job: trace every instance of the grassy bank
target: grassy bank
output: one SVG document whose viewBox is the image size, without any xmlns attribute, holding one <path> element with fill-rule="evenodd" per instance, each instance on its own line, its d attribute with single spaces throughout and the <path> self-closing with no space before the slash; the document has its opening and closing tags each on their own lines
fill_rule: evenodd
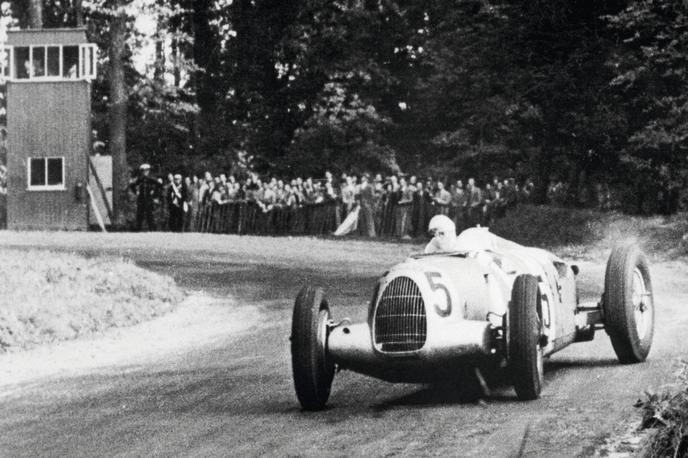
<svg viewBox="0 0 688 458">
<path fill-rule="evenodd" d="M 19 251 L 0 248 L 0 352 L 16 349 L 21 349 L 53 341 L 70 339 L 107 328 L 132 325 L 170 311 L 182 300 L 183 294 L 170 278 L 146 271 L 123 259 L 107 258 L 86 258 L 70 254 L 45 251 Z"/>
<path fill-rule="evenodd" d="M 642 411 L 643 419 L 640 427 L 651 431 L 638 455 L 645 458 L 666 457 L 683 457 L 688 456 L 688 362 L 683 361 L 679 376 L 679 382 L 675 389 L 666 391 L 660 394 L 654 393 L 646 393 L 645 398 L 636 404 Z"/>
<path fill-rule="evenodd" d="M 582 256 L 606 258 L 609 249 L 622 240 L 633 239 L 651 256 L 658 259 L 671 259 L 688 254 L 687 243 L 681 239 L 688 231 L 688 217 L 684 213 L 667 217 L 660 216 L 646 217 L 630 216 L 615 212 L 600 212 L 592 210 L 526 205 L 510 211 L 505 217 L 498 220 L 491 227 L 492 231 L 504 237 L 526 245 L 549 248 L 567 256 Z"/>
</svg>

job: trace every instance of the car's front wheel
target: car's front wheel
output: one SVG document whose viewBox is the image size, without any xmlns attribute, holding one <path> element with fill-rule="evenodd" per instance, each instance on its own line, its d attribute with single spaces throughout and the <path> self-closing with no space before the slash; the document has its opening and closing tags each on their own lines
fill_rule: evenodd
<svg viewBox="0 0 688 458">
<path fill-rule="evenodd" d="M 537 399 L 540 395 L 543 383 L 544 375 L 543 353 L 541 346 L 541 320 L 538 310 L 539 291 L 537 278 L 532 275 L 525 274 L 517 277 L 513 285 L 511 301 L 509 305 L 507 329 L 508 343 L 508 363 L 514 387 L 518 398 L 522 400 L 528 400 Z"/>
<path fill-rule="evenodd" d="M 329 396 L 334 374 L 334 364 L 328 355 L 327 348 L 327 341 L 329 313 L 329 308 L 322 288 L 315 288 L 307 285 L 302 288 L 298 294 L 294 305 L 292 326 L 291 345 L 293 376 L 296 394 L 298 399 L 304 410 L 320 410 L 324 408 Z"/>
<path fill-rule="evenodd" d="M 605 278 L 605 290 L 602 303 L 604 315 L 605 330 L 608 334 L 619 361 L 624 364 L 641 362 L 645 360 L 649 352 L 652 342 L 654 326 L 654 304 L 651 280 L 648 263 L 642 251 L 634 244 L 627 244 L 614 247 L 607 264 Z"/>
</svg>

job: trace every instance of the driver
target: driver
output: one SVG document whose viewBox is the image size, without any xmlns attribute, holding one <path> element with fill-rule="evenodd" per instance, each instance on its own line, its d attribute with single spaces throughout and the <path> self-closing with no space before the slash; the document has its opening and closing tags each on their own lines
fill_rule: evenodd
<svg viewBox="0 0 688 458">
<path fill-rule="evenodd" d="M 495 248 L 494 236 L 485 227 L 477 227 L 465 229 L 461 234 L 457 236 L 454 222 L 445 215 L 436 215 L 430 220 L 428 229 L 433 238 L 426 246 L 424 251 L 426 254 L 437 253 L 460 252 L 469 252 L 496 251 Z"/>
<path fill-rule="evenodd" d="M 427 254 L 432 253 L 449 252 L 458 251 L 458 245 L 457 243 L 456 228 L 454 223 L 448 216 L 439 214 L 432 217 L 429 223 L 428 230 L 433 237 L 431 241 L 426 246 L 424 252 Z"/>
</svg>

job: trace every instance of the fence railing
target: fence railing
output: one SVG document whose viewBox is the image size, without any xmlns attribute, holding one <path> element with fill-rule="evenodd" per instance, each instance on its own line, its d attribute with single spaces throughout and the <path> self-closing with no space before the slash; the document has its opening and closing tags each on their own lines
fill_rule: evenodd
<svg viewBox="0 0 688 458">
<path fill-rule="evenodd" d="M 265 210 L 255 202 L 247 201 L 220 204 L 215 202 L 202 205 L 197 209 L 191 209 L 187 216 L 190 220 L 186 226 L 189 231 L 216 233 L 270 235 L 312 235 L 333 233 L 341 222 L 341 207 L 335 203 L 327 203 L 308 205 L 297 207 L 283 207 L 275 206 L 269 209 Z"/>
<path fill-rule="evenodd" d="M 192 232 L 267 235 L 323 235 L 332 234 L 348 214 L 347 206 L 338 201 L 334 201 L 290 207 L 274 206 L 266 210 L 254 201 L 239 201 L 224 203 L 214 202 L 203 204 L 196 208 L 192 206 L 186 216 L 185 230 Z M 388 237 L 414 237 L 425 234 L 430 217 L 443 213 L 454 220 L 458 230 L 477 224 L 487 224 L 502 213 L 499 207 L 487 205 L 472 208 L 443 205 L 432 205 L 426 202 L 418 203 L 399 204 L 392 202 L 382 202 L 372 207 L 372 223 L 365 218 L 359 218 L 358 232 L 363 235 L 372 234 Z M 368 224 L 374 224 L 374 229 L 371 233 Z"/>
</svg>

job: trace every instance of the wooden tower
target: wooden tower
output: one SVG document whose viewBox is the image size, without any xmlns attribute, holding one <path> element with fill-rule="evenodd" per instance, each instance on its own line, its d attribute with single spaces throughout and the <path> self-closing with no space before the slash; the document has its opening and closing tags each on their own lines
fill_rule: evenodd
<svg viewBox="0 0 688 458">
<path fill-rule="evenodd" d="M 87 230 L 89 220 L 86 188 L 89 178 L 88 160 L 91 149 L 91 82 L 96 72 L 96 46 L 88 43 L 84 29 L 33 29 L 8 31 L 6 44 L 3 50 L 7 64 L 3 70 L 7 83 L 7 123 L 8 139 L 7 228 L 13 230 L 37 229 L 46 230 Z"/>
</svg>

